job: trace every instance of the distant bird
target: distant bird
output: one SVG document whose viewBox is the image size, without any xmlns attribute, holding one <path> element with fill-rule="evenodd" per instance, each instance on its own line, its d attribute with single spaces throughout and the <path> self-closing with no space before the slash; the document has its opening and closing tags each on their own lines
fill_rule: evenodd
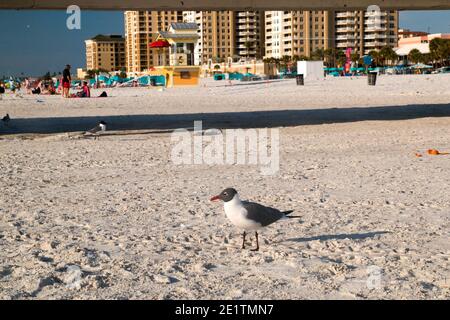
<svg viewBox="0 0 450 320">
<path fill-rule="evenodd" d="M 226 216 L 231 222 L 233 224 L 239 228 L 244 229 L 243 236 L 242 249 L 245 249 L 245 243 L 246 231 L 255 230 L 256 244 L 256 248 L 251 251 L 259 251 L 259 245 L 257 230 L 267 226 L 279 220 L 289 218 L 301 218 L 298 216 L 287 216 L 294 211 L 293 210 L 285 211 L 281 211 L 275 208 L 267 207 L 257 203 L 249 202 L 240 200 L 238 193 L 234 188 L 227 188 L 218 195 L 211 198 L 210 200 L 213 201 L 222 200 L 224 203 L 224 208 Z"/>
<path fill-rule="evenodd" d="M 2 122 L 7 126 L 8 126 L 11 119 L 9 115 L 10 114 L 6 114 L 2 119 Z"/>
<path fill-rule="evenodd" d="M 102 121 L 100 121 L 95 127 L 85 132 L 84 135 L 87 136 L 92 135 L 90 136 L 95 136 L 95 139 L 102 133 L 106 131 L 106 122 Z"/>
</svg>

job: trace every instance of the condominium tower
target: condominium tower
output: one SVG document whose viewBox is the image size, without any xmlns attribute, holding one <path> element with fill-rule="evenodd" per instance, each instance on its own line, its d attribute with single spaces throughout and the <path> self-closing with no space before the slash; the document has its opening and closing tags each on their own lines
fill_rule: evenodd
<svg viewBox="0 0 450 320">
<path fill-rule="evenodd" d="M 86 70 L 95 70 L 102 69 L 108 71 L 120 71 L 125 68 L 126 64 L 125 53 L 125 39 L 120 35 L 98 35 L 85 41 L 86 49 Z"/>
<path fill-rule="evenodd" d="M 361 55 L 367 54 L 372 50 L 378 50 L 385 46 L 396 47 L 398 42 L 398 11 L 339 11 L 335 13 L 335 45 L 337 49 L 345 50 L 347 48 L 352 48 L 357 53 Z"/>
<path fill-rule="evenodd" d="M 235 28 L 236 32 L 236 41 L 237 55 L 247 59 L 261 59 L 265 54 L 265 40 L 264 36 L 265 32 L 264 17 L 264 11 L 239 11 L 236 15 L 236 24 Z"/>
<path fill-rule="evenodd" d="M 125 11 L 125 27 L 126 49 L 126 56 L 127 72 L 134 72 L 138 73 L 148 70 L 157 63 L 159 54 L 156 50 L 149 47 L 150 43 L 156 40 L 159 31 L 167 31 L 172 22 L 183 22 L 183 15 L 182 11 Z"/>
<path fill-rule="evenodd" d="M 198 32 L 200 37 L 196 53 L 196 64 L 206 64 L 209 62 L 222 62 L 235 55 L 236 50 L 235 13 L 231 11 L 190 11 L 188 12 L 184 12 L 184 18 L 185 22 L 195 22 L 198 26 Z"/>
<path fill-rule="evenodd" d="M 265 49 L 266 57 L 280 58 L 284 56 L 309 56 L 317 49 L 324 49 L 331 48 L 333 44 L 334 18 L 332 14 L 328 11 L 265 11 Z"/>
</svg>

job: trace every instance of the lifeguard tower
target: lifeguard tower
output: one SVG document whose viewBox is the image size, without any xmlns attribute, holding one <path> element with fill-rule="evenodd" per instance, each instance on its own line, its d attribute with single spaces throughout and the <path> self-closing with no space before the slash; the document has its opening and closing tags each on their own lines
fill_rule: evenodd
<svg viewBox="0 0 450 320">
<path fill-rule="evenodd" d="M 196 66 L 194 53 L 196 49 L 199 37 L 197 31 L 198 27 L 196 23 L 171 23 L 170 27 L 168 31 L 160 31 L 156 40 L 148 45 L 153 49 L 158 50 L 158 64 L 148 72 L 152 76 L 164 76 L 166 87 L 187 86 L 199 85 L 200 66 Z M 169 53 L 167 56 L 167 49 Z"/>
</svg>

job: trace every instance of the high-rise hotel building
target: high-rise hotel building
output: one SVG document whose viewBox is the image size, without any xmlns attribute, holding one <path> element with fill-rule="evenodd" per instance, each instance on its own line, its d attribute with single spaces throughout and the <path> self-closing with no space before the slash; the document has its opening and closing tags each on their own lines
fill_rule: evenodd
<svg viewBox="0 0 450 320">
<path fill-rule="evenodd" d="M 159 31 L 167 31 L 172 22 L 183 22 L 183 15 L 182 11 L 124 11 L 125 21 L 126 56 L 127 72 L 144 72 L 154 65 L 158 60 L 158 53 L 156 50 L 149 48 L 149 44 L 156 40 Z"/>
<path fill-rule="evenodd" d="M 385 46 L 396 47 L 398 42 L 398 11 L 337 11 L 335 14 L 335 47 L 339 50 L 344 50 L 351 47 L 357 53 L 364 55 L 368 53 L 372 50 L 378 50 Z"/>
<path fill-rule="evenodd" d="M 350 48 L 361 55 L 367 54 L 370 50 L 378 50 L 385 46 L 397 47 L 398 35 L 398 11 L 264 11 L 183 11 L 125 11 L 126 60 L 127 72 L 143 72 L 155 64 L 159 53 L 149 47 L 150 43 L 156 40 L 158 32 L 167 30 L 172 22 L 192 22 L 197 24 L 200 38 L 194 54 L 196 65 L 228 61 L 231 58 L 257 59 L 267 57 L 281 58 L 285 56 L 310 56 L 317 49 L 335 48 L 339 50 Z"/>
<path fill-rule="evenodd" d="M 385 46 L 397 47 L 398 29 L 398 11 L 265 11 L 265 47 L 266 57 L 280 58 L 284 56 L 309 56 L 317 49 L 335 48 L 339 50 L 350 48 L 361 55 L 367 54 L 371 50 L 378 50 Z"/>
<path fill-rule="evenodd" d="M 235 30 L 236 20 L 236 14 L 231 11 L 188 11 L 184 13 L 184 22 L 195 22 L 198 26 L 198 32 L 200 37 L 196 54 L 196 64 L 206 64 L 210 61 L 215 62 L 226 61 L 229 57 L 233 57 L 236 53 L 236 34 Z"/>
<path fill-rule="evenodd" d="M 236 53 L 241 57 L 248 59 L 260 59 L 264 57 L 265 53 L 265 36 L 264 11 L 238 11 L 236 14 L 236 23 L 235 27 L 236 31 Z"/>
<path fill-rule="evenodd" d="M 334 18 L 333 14 L 328 11 L 265 11 L 265 49 L 266 57 L 280 58 L 284 56 L 310 56 L 317 48 L 326 49 L 333 46 Z"/>
<path fill-rule="evenodd" d="M 85 41 L 86 49 L 86 70 L 96 70 L 100 69 L 108 71 L 120 71 L 125 68 L 126 64 L 125 53 L 125 39 L 120 35 L 98 35 Z"/>
</svg>

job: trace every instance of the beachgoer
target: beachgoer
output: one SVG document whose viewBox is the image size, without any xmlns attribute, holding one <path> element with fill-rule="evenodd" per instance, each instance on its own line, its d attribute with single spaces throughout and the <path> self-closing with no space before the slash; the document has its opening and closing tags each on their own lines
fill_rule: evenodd
<svg viewBox="0 0 450 320">
<path fill-rule="evenodd" d="M 56 94 L 56 88 L 55 88 L 53 80 L 51 80 L 49 84 L 48 89 L 49 94 L 54 95 Z"/>
<path fill-rule="evenodd" d="M 9 84 L 9 88 L 13 94 L 14 92 L 15 94 L 16 88 L 16 86 L 14 81 L 12 77 L 10 77 Z"/>
<path fill-rule="evenodd" d="M 3 95 L 5 92 L 5 88 L 3 83 L 0 83 L 0 100 L 2 100 Z"/>
<path fill-rule="evenodd" d="M 68 98 L 69 98 L 69 94 L 71 82 L 71 77 L 70 70 L 71 66 L 70 65 L 66 65 L 66 67 L 63 71 L 62 83 L 63 91 L 63 97 Z"/>
<path fill-rule="evenodd" d="M 41 90 L 40 86 L 37 86 L 36 88 L 32 90 L 32 94 L 37 94 L 37 95 L 41 94 Z"/>
<path fill-rule="evenodd" d="M 27 94 L 31 94 L 32 86 L 31 82 L 28 77 L 27 79 L 26 77 L 25 82 L 26 92 Z"/>
<path fill-rule="evenodd" d="M 90 98 L 90 89 L 88 85 L 87 81 L 83 81 L 82 90 L 83 91 L 78 92 L 77 95 L 79 97 L 86 98 Z"/>
</svg>

